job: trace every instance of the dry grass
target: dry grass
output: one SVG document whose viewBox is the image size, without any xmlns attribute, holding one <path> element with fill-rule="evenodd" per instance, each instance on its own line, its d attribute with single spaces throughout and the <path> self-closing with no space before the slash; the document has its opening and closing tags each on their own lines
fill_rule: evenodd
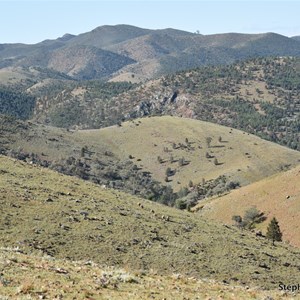
<svg viewBox="0 0 300 300">
<path fill-rule="evenodd" d="M 177 192 L 181 187 L 187 186 L 190 180 L 195 184 L 202 182 L 203 178 L 207 180 L 216 178 L 221 175 L 226 175 L 229 181 L 238 181 L 242 186 L 262 179 L 278 172 L 287 166 L 292 167 L 298 165 L 300 158 L 300 153 L 238 130 L 202 121 L 168 116 L 139 119 L 122 123 L 121 127 L 113 126 L 97 130 L 84 130 L 68 132 L 67 130 L 36 124 L 31 125 L 21 134 L 19 128 L 15 134 L 4 132 L 0 139 L 8 142 L 7 147 L 11 149 L 21 149 L 28 153 L 37 153 L 41 158 L 51 161 L 72 156 L 76 157 L 80 156 L 81 149 L 86 146 L 93 152 L 93 156 L 103 161 L 107 160 L 104 151 L 110 151 L 121 161 L 128 160 L 130 155 L 134 157 L 132 161 L 143 170 L 151 173 L 154 179 L 171 186 Z M 169 177 L 169 182 L 165 183 L 166 171 L 168 167 L 176 171 L 175 175 Z M 184 157 L 188 164 L 180 167 L 178 160 Z M 206 137 L 212 137 L 211 147 L 207 148 Z M 219 165 L 214 165 L 214 157 L 218 159 Z M 162 163 L 158 163 L 158 156 L 162 157 Z M 206 158 L 206 153 L 210 154 L 212 158 Z M 186 137 L 190 143 L 187 148 Z M 176 150 L 171 146 L 176 143 Z M 15 124 L 8 124 L 5 126 L 12 126 Z M 173 155 L 174 162 L 170 162 Z M 182 149 L 177 145 L 182 144 Z M 163 150 L 168 147 L 168 152 Z M 222 138 L 221 143 L 218 138 Z"/>
<path fill-rule="evenodd" d="M 237 285 L 229 285 L 214 280 L 198 279 L 177 274 L 163 276 L 150 272 L 139 272 L 131 273 L 127 270 L 102 266 L 89 261 L 75 261 L 59 260 L 51 258 L 27 255 L 7 249 L 1 248 L 0 253 L 0 263 L 2 270 L 0 289 L 0 299 L 7 299 L 123 299 L 141 300 L 146 299 L 172 299 L 176 300 L 191 299 L 246 299 L 300 299 L 296 296 L 278 291 L 265 291 L 255 287 L 251 288 Z"/>
<path fill-rule="evenodd" d="M 219 198 L 211 199 L 198 204 L 205 207 L 201 210 L 201 214 L 209 218 L 229 224 L 234 223 L 231 219 L 233 215 L 243 215 L 245 211 L 252 206 L 256 206 L 261 211 L 263 211 L 268 218 L 260 227 L 264 232 L 271 217 L 275 216 L 278 220 L 283 233 L 283 239 L 300 248 L 300 231 L 298 230 L 300 225 L 300 166 L 297 167 L 284 173 L 278 174 L 237 190 L 233 191 L 229 194 Z"/>
<path fill-rule="evenodd" d="M 0 161 L 0 183 L 1 201 L 0 242 L 3 247 L 18 248 L 26 254 L 42 256 L 47 255 L 56 258 L 74 260 L 90 260 L 100 264 L 126 269 L 131 274 L 138 272 L 153 272 L 160 276 L 169 276 L 178 273 L 186 277 L 204 278 L 227 282 L 234 285 L 260 286 L 269 289 L 277 289 L 280 282 L 289 284 L 296 283 L 299 277 L 299 269 L 300 251 L 283 243 L 273 247 L 269 241 L 255 237 L 250 233 L 209 222 L 198 215 L 185 212 L 134 197 L 118 191 L 103 189 L 91 183 L 67 176 L 1 156 Z M 20 291 L 37 290 L 38 272 L 32 282 L 24 280 L 29 276 L 23 276 L 23 280 L 18 283 Z M 73 285 L 79 286 L 80 278 L 86 274 L 84 270 L 79 272 L 79 281 L 73 280 Z M 57 265 L 59 276 L 64 276 L 64 265 Z M 20 269 L 20 276 L 29 267 L 26 262 Z M 55 280 L 53 285 L 45 288 L 55 289 L 60 284 Z M 122 274 L 118 277 L 131 281 L 132 277 Z M 82 286 L 88 286 L 83 277 Z M 169 221 L 164 220 L 163 215 L 169 217 Z M 139 205 L 139 200 L 144 205 Z"/>
<path fill-rule="evenodd" d="M 0 70 L 0 82 L 5 85 L 8 84 L 13 84 L 18 83 L 22 80 L 24 80 L 28 78 L 29 76 L 20 70 L 12 68 L 3 68 L 1 69 Z"/>
<path fill-rule="evenodd" d="M 124 122 L 121 127 L 114 126 L 98 130 L 83 130 L 75 134 L 77 138 L 90 144 L 104 145 L 122 159 L 128 159 L 130 154 L 134 157 L 133 161 L 140 167 L 152 173 L 154 178 L 165 184 L 165 173 L 167 168 L 177 169 L 176 174 L 170 178 L 169 184 L 177 191 L 183 186 L 187 186 L 190 179 L 195 183 L 200 183 L 204 177 L 206 180 L 215 178 L 221 175 L 226 175 L 233 181 L 237 181 L 244 185 L 254 182 L 280 171 L 281 167 L 287 164 L 294 166 L 300 162 L 300 153 L 264 140 L 252 135 L 246 134 L 241 131 L 202 121 L 167 116 L 138 119 L 132 122 Z M 190 148 L 176 149 L 171 148 L 173 143 L 186 145 L 185 138 L 191 142 Z M 187 166 L 179 167 L 178 160 L 183 157 L 190 162 Z M 214 165 L 214 158 L 206 159 L 206 152 L 218 159 L 219 165 Z M 212 137 L 211 148 L 206 145 L 206 137 Z M 163 163 L 158 163 L 157 156 L 162 157 Z M 175 162 L 171 164 L 170 157 L 173 156 Z M 222 143 L 217 140 L 222 137 Z M 169 152 L 163 151 L 167 147 Z"/>
</svg>

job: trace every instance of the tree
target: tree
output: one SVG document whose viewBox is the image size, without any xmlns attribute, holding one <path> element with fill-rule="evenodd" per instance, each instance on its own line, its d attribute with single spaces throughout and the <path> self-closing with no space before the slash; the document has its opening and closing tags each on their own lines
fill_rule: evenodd
<svg viewBox="0 0 300 300">
<path fill-rule="evenodd" d="M 84 157 L 86 152 L 88 151 L 88 148 L 89 147 L 85 146 L 81 148 L 81 155 L 80 153 L 81 157 Z"/>
<path fill-rule="evenodd" d="M 255 224 L 258 224 L 262 222 L 266 219 L 263 212 L 260 211 L 254 206 L 246 210 L 243 219 L 244 224 L 245 222 L 245 227 L 249 228 L 249 229 L 253 228 Z"/>
<path fill-rule="evenodd" d="M 241 216 L 239 215 L 234 215 L 233 217 L 232 215 L 232 220 L 235 221 L 235 225 L 240 228 L 242 227 L 242 223 L 243 221 Z"/>
<path fill-rule="evenodd" d="M 85 153 L 85 149 L 83 146 L 81 149 L 81 152 L 80 156 L 83 157 L 84 157 Z"/>
<path fill-rule="evenodd" d="M 268 226 L 266 235 L 268 239 L 271 239 L 273 243 L 273 247 L 275 242 L 276 241 L 282 241 L 282 233 L 279 226 L 277 219 L 274 216 L 273 218 L 270 222 Z"/>
<path fill-rule="evenodd" d="M 188 195 L 189 193 L 189 191 L 187 187 L 182 187 L 177 193 L 178 198 L 182 198 Z"/>
<path fill-rule="evenodd" d="M 236 225 L 241 228 L 251 229 L 256 225 L 254 224 L 258 224 L 264 221 L 266 218 L 264 215 L 264 213 L 259 211 L 256 207 L 251 207 L 245 211 L 243 218 L 240 216 L 233 216 L 232 219 L 233 220 L 236 222 Z"/>
<path fill-rule="evenodd" d="M 210 137 L 206 137 L 206 142 L 209 149 L 212 141 L 212 138 Z"/>
<path fill-rule="evenodd" d="M 187 205 L 185 200 L 181 198 L 182 199 L 176 199 L 175 203 L 175 207 L 182 210 L 183 210 L 184 208 L 185 210 Z"/>
</svg>

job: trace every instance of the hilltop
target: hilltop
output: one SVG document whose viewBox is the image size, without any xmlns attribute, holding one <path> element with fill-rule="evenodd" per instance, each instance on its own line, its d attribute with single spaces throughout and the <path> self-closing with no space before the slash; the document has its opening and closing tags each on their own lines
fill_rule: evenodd
<svg viewBox="0 0 300 300">
<path fill-rule="evenodd" d="M 283 239 L 298 247 L 300 246 L 299 221 L 300 209 L 299 211 L 300 195 L 300 188 L 299 184 L 300 176 L 300 166 L 288 171 L 278 174 L 272 176 L 234 191 L 225 196 L 204 201 L 199 204 L 204 209 L 200 211 L 202 215 L 211 219 L 217 220 L 223 223 L 234 224 L 231 219 L 233 215 L 243 215 L 245 211 L 253 206 L 264 213 L 267 219 L 264 223 L 258 226 L 264 232 L 266 232 L 266 226 L 274 215 L 278 220 L 283 233 Z"/>
<path fill-rule="evenodd" d="M 206 220 L 196 215 L 145 200 L 140 206 L 140 199 L 121 192 L 102 188 L 94 184 L 73 177 L 62 175 L 47 169 L 0 156 L 1 169 L 0 174 L 1 205 L 0 240 L 3 248 L 12 247 L 25 254 L 51 257 L 76 261 L 92 261 L 99 264 L 120 268 L 126 267 L 129 273 L 134 271 L 147 272 L 152 270 L 159 275 L 170 275 L 178 273 L 188 277 L 212 279 L 229 283 L 263 287 L 269 289 L 277 289 L 280 282 L 296 282 L 299 272 L 297 263 L 300 257 L 299 250 L 280 242 L 274 248 L 269 241 L 231 227 L 223 226 Z M 64 274 L 68 266 L 63 264 L 61 269 L 58 261 L 55 267 L 56 273 Z M 14 257 L 5 267 L 18 263 L 18 256 Z M 2 281 L 6 279 L 9 287 L 10 274 L 5 275 L 5 268 Z M 30 259 L 24 257 L 26 265 Z M 47 268 L 47 261 L 41 266 Z M 12 279 L 14 285 L 16 279 Z"/>
</svg>

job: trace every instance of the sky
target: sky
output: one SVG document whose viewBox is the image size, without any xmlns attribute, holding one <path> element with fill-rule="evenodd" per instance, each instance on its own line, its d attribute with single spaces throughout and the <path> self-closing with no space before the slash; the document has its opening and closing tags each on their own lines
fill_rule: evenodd
<svg viewBox="0 0 300 300">
<path fill-rule="evenodd" d="M 154 0 L 150 1 L 138 0 L 133 1 L 119 0 L 89 0 L 85 1 L 79 0 L 39 0 L 34 1 L 20 0 L 0 1 L 0 43 L 23 43 L 32 44 L 48 39 L 55 39 L 62 36 L 66 33 L 77 34 L 86 32 L 103 25 L 127 24 L 150 29 L 174 28 L 194 32 L 198 31 L 202 34 L 210 34 L 230 32 L 253 33 L 274 32 L 288 36 L 300 35 L 300 0 L 275 1 L 269 0 L 258 1 L 240 0 L 227 1 L 223 0 L 212 1 L 199 0 L 189 1 Z"/>
</svg>

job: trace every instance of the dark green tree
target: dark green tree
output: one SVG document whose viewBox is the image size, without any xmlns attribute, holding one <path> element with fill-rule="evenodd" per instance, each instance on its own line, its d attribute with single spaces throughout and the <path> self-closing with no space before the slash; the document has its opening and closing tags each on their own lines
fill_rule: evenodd
<svg viewBox="0 0 300 300">
<path fill-rule="evenodd" d="M 282 233 L 279 226 L 277 219 L 274 216 L 273 218 L 270 222 L 267 229 L 266 237 L 271 240 L 272 240 L 274 246 L 275 241 L 282 241 Z"/>
</svg>

